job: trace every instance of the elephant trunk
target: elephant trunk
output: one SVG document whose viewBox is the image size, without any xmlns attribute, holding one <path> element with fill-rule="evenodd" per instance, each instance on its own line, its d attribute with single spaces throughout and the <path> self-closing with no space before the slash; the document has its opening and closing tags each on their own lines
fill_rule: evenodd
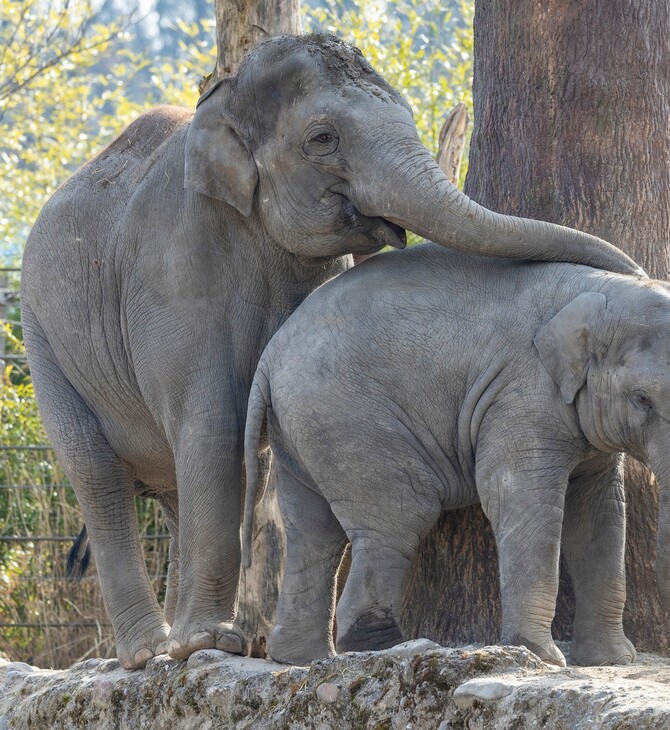
<svg viewBox="0 0 670 730">
<path fill-rule="evenodd" d="M 618 273 L 644 275 L 642 269 L 630 258 L 614 246 L 599 238 L 556 224 L 499 214 L 480 206 L 452 184 L 418 140 L 400 155 L 397 150 L 378 150 L 374 179 L 367 177 L 364 190 L 352 190 L 352 200 L 364 215 L 383 218 L 443 246 L 470 254 L 529 260 L 575 262 Z"/>
</svg>

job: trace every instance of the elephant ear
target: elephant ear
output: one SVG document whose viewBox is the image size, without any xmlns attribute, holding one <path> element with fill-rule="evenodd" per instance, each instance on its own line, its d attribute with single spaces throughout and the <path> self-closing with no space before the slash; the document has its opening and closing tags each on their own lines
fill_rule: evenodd
<svg viewBox="0 0 670 730">
<path fill-rule="evenodd" d="M 224 201 L 235 208 L 245 217 L 251 214 L 254 192 L 258 182 L 258 172 L 253 158 L 240 136 L 232 119 L 225 111 L 226 101 L 230 96 L 231 78 L 220 81 L 200 98 L 186 136 L 184 180 L 184 188 Z"/>
<path fill-rule="evenodd" d="M 560 389 L 562 397 L 567 404 L 572 403 L 579 389 L 584 385 L 592 355 L 596 352 L 595 335 L 604 318 L 606 307 L 606 299 L 604 295 L 594 292 L 586 292 L 579 295 L 561 310 L 548 322 L 542 326 L 534 339 L 542 364 Z"/>
</svg>

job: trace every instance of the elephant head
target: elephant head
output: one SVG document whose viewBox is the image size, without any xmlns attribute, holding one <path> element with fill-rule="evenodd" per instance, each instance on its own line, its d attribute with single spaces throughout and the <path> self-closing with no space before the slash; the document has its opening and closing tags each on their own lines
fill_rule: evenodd
<svg viewBox="0 0 670 730">
<path fill-rule="evenodd" d="M 603 451 L 629 453 L 646 465 L 657 476 L 660 492 L 660 508 L 657 553 L 657 582 L 659 595 L 666 610 L 670 611 L 670 287 L 660 282 L 637 282 L 614 277 L 607 291 L 582 293 L 563 308 L 538 331 L 535 341 L 542 363 L 558 386 L 565 403 L 575 403 L 581 428 L 591 444 Z"/>
<path fill-rule="evenodd" d="M 406 228 L 435 242 L 467 253 L 522 259 L 572 261 L 623 273 L 642 273 L 638 266 L 619 250 L 600 239 L 561 226 L 497 214 L 476 204 L 451 184 L 419 140 L 411 111 L 405 100 L 376 73 L 358 50 L 330 36 L 313 35 L 299 38 L 281 37 L 268 40 L 246 56 L 236 75 L 223 79 L 201 97 L 185 141 L 185 187 L 230 205 L 276 243 L 305 260 L 376 252 L 386 245 L 404 247 Z"/>
</svg>

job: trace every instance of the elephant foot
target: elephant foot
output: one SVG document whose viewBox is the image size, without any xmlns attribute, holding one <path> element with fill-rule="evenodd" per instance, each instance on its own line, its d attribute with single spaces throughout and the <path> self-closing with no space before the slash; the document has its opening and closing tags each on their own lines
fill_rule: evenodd
<svg viewBox="0 0 670 730">
<path fill-rule="evenodd" d="M 150 659 L 161 654 L 167 653 L 167 641 L 170 627 L 164 623 L 153 629 L 139 634 L 134 631 L 132 636 L 117 636 L 116 643 L 117 658 L 124 669 L 131 670 L 142 669 Z"/>
<path fill-rule="evenodd" d="M 625 665 L 633 663 L 636 657 L 636 651 L 633 645 L 625 636 L 622 630 L 613 635 L 598 635 L 598 631 L 584 632 L 576 632 L 571 643 L 570 654 L 571 662 L 583 666 Z"/>
<path fill-rule="evenodd" d="M 167 646 L 167 652 L 172 658 L 180 660 L 188 658 L 192 653 L 202 649 L 216 649 L 235 654 L 245 655 L 247 651 L 247 638 L 238 628 L 231 623 L 220 622 L 211 626 L 200 626 L 195 630 L 175 630 L 174 625 L 170 634 Z"/>
<path fill-rule="evenodd" d="M 505 645 L 523 646 L 530 650 L 542 660 L 547 663 L 562 667 L 566 667 L 566 661 L 564 656 L 551 637 L 547 639 L 542 639 L 538 637 L 533 638 L 529 638 L 520 634 L 516 634 L 508 639 L 504 637 L 501 643 Z"/>
<path fill-rule="evenodd" d="M 382 615 L 376 612 L 369 612 L 357 618 L 352 625 L 343 629 L 342 634 L 338 633 L 336 644 L 338 653 L 350 651 L 366 651 L 386 649 L 396 645 L 403 641 L 402 633 L 395 619 L 389 611 Z"/>
<path fill-rule="evenodd" d="M 335 654 L 332 644 L 323 639 L 311 640 L 306 630 L 298 631 L 292 630 L 285 626 L 278 624 L 273 629 L 268 640 L 268 653 L 272 660 L 282 663 L 304 666 L 315 660 L 329 657 Z"/>
</svg>

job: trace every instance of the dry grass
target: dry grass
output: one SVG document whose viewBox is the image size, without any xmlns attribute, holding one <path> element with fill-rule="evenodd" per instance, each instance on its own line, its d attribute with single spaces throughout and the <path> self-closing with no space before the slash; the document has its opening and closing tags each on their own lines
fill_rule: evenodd
<svg viewBox="0 0 670 730">
<path fill-rule="evenodd" d="M 84 522 L 72 490 L 67 483 L 51 452 L 20 451 L 0 451 L 0 473 L 18 487 L 29 485 L 35 488 L 12 488 L 0 490 L 0 536 L 19 536 L 21 541 L 0 541 L 0 652 L 12 660 L 23 661 L 43 667 L 63 668 L 90 656 L 111 657 L 115 655 L 113 635 L 103 604 L 94 565 L 90 566 L 83 580 L 76 582 L 65 578 L 67 555 L 72 543 L 64 537 L 78 534 Z M 147 567 L 157 594 L 162 595 L 167 564 L 168 539 L 146 539 L 144 544 Z M 163 522 L 158 504 L 151 500 L 139 500 L 137 504 L 140 534 L 165 534 L 167 530 Z"/>
</svg>

